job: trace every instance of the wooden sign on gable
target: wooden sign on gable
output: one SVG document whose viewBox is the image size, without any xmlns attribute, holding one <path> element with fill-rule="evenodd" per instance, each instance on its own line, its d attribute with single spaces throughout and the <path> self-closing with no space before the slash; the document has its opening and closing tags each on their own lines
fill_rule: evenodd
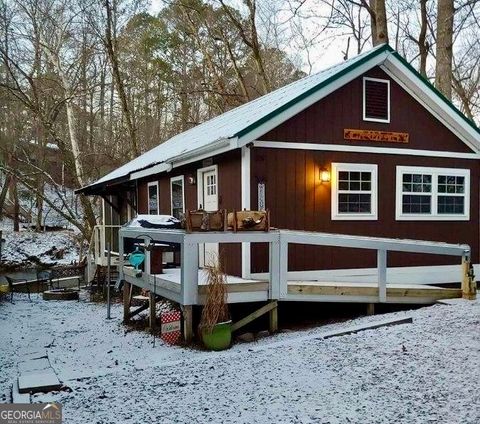
<svg viewBox="0 0 480 424">
<path fill-rule="evenodd" d="M 382 131 L 366 130 L 356 129 L 344 129 L 344 140 L 361 141 L 375 141 L 380 142 L 403 143 L 409 143 L 409 133 L 396 132 Z"/>
</svg>

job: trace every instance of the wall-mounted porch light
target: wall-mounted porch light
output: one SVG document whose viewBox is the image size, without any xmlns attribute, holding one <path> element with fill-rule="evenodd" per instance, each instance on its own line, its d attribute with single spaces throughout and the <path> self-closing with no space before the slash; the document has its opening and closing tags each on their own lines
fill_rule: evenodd
<svg viewBox="0 0 480 424">
<path fill-rule="evenodd" d="M 321 183 L 325 183 L 330 182 L 330 177 L 331 179 L 330 172 L 328 169 L 323 168 L 321 169 L 320 170 L 320 179 Z"/>
</svg>

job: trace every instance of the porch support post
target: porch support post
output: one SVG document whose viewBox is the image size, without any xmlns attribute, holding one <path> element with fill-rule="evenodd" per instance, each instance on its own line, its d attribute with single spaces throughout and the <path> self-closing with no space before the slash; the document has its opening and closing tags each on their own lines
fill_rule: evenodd
<svg viewBox="0 0 480 424">
<path fill-rule="evenodd" d="M 251 174 L 250 169 L 250 161 L 251 151 L 249 147 L 243 146 L 241 149 L 241 204 L 242 210 L 250 210 L 251 206 L 250 185 Z M 242 278 L 250 278 L 251 270 L 251 251 L 249 242 L 242 242 L 241 246 L 242 252 Z"/>
<path fill-rule="evenodd" d="M 286 298 L 288 293 L 288 241 L 285 236 L 280 233 L 279 238 L 279 253 L 280 251 L 279 260 L 279 279 L 280 295 L 280 299 Z"/>
<path fill-rule="evenodd" d="M 279 239 L 278 239 L 269 243 L 269 278 L 269 299 L 279 299 L 280 297 L 280 243 Z"/>
<path fill-rule="evenodd" d="M 387 273 L 387 251 L 379 249 L 377 252 L 377 263 L 378 283 L 379 301 L 383 303 L 386 302 L 387 296 L 386 284 L 387 278 L 386 271 Z"/>
<path fill-rule="evenodd" d="M 477 289 L 476 284 L 474 272 L 471 262 L 470 256 L 470 252 L 466 252 L 462 257 L 462 282 L 461 286 L 462 290 L 462 297 L 465 299 L 472 300 L 476 299 L 476 293 Z"/>
<path fill-rule="evenodd" d="M 130 319 L 130 314 L 131 292 L 131 284 L 126 281 L 125 280 L 123 287 L 123 320 L 124 324 L 128 323 Z"/>
<path fill-rule="evenodd" d="M 183 330 L 185 342 L 190 343 L 193 338 L 193 305 L 198 304 L 198 243 L 191 242 L 188 235 L 185 235 L 181 244 L 181 297 L 183 316 Z"/>
<path fill-rule="evenodd" d="M 278 329 L 278 302 L 276 301 L 272 301 L 275 303 L 275 307 L 269 311 L 269 329 L 270 333 L 274 333 L 279 330 Z"/>
</svg>

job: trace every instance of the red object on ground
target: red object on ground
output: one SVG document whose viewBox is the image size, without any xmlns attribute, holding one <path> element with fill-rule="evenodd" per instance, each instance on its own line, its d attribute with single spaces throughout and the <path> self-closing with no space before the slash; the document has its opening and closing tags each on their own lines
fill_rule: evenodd
<svg viewBox="0 0 480 424">
<path fill-rule="evenodd" d="M 161 339 L 170 344 L 179 344 L 181 337 L 181 315 L 180 311 L 161 312 Z"/>
</svg>

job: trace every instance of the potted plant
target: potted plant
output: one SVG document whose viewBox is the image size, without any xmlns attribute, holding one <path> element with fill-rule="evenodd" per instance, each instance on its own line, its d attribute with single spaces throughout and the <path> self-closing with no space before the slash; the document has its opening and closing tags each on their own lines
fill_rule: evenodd
<svg viewBox="0 0 480 424">
<path fill-rule="evenodd" d="M 226 349 L 230 346 L 232 337 L 231 322 L 229 314 L 228 305 L 226 302 L 226 278 L 221 266 L 220 260 L 216 260 L 212 265 L 207 268 L 207 289 L 206 302 L 202 312 L 199 328 L 200 335 L 205 346 L 209 349 L 218 351 Z"/>
</svg>

